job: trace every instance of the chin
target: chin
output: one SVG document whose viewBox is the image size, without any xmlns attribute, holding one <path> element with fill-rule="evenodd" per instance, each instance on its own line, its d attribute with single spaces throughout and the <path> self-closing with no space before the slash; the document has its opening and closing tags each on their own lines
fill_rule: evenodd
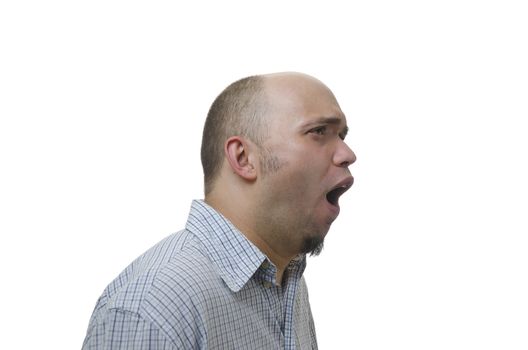
<svg viewBox="0 0 528 350">
<path fill-rule="evenodd" d="M 323 248 L 324 239 L 329 230 L 331 222 L 330 223 L 321 225 L 314 225 L 310 233 L 304 235 L 301 248 L 301 254 L 309 254 L 313 256 L 319 255 Z"/>
</svg>

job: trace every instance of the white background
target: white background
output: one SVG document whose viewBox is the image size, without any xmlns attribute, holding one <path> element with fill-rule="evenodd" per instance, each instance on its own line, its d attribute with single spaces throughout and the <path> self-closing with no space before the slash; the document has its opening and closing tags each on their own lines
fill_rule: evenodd
<svg viewBox="0 0 528 350">
<path fill-rule="evenodd" d="M 359 159 L 352 169 L 357 182 L 341 201 L 342 213 L 330 232 L 322 256 L 310 259 L 306 275 L 321 349 L 528 349 L 527 129 L 523 120 L 528 118 L 528 13 L 523 1 L 261 1 L 176 2 L 172 1 L 3 1 L 0 6 L 0 258 L 1 280 L 0 349 L 79 349 L 93 308 L 103 289 L 130 261 L 165 236 L 183 227 L 192 198 L 202 197 L 202 177 L 199 154 L 202 125 L 210 103 L 227 84 L 246 75 L 291 70 L 312 74 L 326 83 L 336 94 L 352 128 L 348 140 Z"/>
</svg>

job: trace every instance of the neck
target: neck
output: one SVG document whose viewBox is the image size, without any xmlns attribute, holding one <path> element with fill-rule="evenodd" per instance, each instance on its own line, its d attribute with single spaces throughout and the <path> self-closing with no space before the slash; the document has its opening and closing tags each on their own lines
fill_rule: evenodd
<svg viewBox="0 0 528 350">
<path fill-rule="evenodd" d="M 254 209 L 245 201 L 241 198 L 233 198 L 219 195 L 213 191 L 212 193 L 206 195 L 204 201 L 210 206 L 220 213 L 225 217 L 253 244 L 274 264 L 277 270 L 276 279 L 276 283 L 280 285 L 282 280 L 283 275 L 286 268 L 290 262 L 297 255 L 290 255 L 282 253 L 276 250 L 271 242 L 265 239 L 266 235 L 255 231 L 255 224 L 251 221 L 253 217 L 252 213 Z M 224 201 L 220 198 L 230 198 L 230 201 Z M 245 198 L 251 198 L 251 196 L 245 196 Z"/>
</svg>

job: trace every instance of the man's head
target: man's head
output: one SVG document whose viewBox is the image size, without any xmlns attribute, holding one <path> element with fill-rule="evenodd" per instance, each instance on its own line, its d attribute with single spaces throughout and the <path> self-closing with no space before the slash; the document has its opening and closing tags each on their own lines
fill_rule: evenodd
<svg viewBox="0 0 528 350">
<path fill-rule="evenodd" d="M 206 179 L 206 197 L 213 197 L 216 204 L 224 209 L 239 228 L 255 234 L 280 255 L 284 256 L 310 252 L 317 253 L 330 226 L 339 213 L 338 197 L 354 182 L 347 167 L 355 161 L 355 155 L 343 141 L 347 131 L 346 119 L 331 91 L 315 78 L 297 73 L 281 73 L 243 79 L 229 86 L 214 102 L 205 125 L 202 147 L 202 162 L 209 157 L 217 157 L 214 166 L 203 163 Z"/>
</svg>

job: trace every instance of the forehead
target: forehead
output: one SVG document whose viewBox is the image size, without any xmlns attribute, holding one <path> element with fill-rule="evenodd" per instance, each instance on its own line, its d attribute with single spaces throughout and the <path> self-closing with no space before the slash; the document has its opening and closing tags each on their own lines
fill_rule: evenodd
<svg viewBox="0 0 528 350">
<path fill-rule="evenodd" d="M 332 119 L 334 124 L 341 124 L 342 127 L 346 126 L 346 118 L 331 90 L 319 81 L 310 77 L 299 77 L 295 76 L 270 81 L 266 86 L 266 91 L 271 119 L 270 123 L 279 126 L 284 126 L 285 124 L 294 125 L 317 122 L 323 119 Z"/>
</svg>

